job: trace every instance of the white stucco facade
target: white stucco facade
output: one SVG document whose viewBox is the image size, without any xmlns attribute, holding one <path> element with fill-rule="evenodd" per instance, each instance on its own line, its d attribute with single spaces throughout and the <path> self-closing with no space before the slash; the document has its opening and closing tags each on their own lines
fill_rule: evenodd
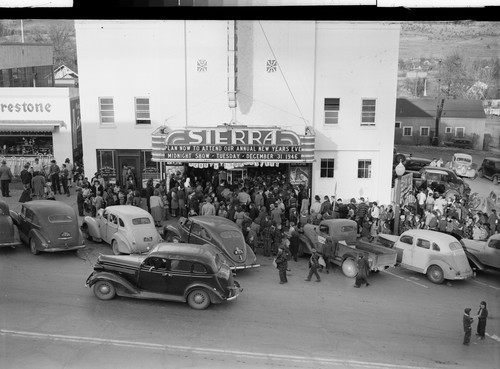
<svg viewBox="0 0 500 369">
<path fill-rule="evenodd" d="M 185 21 L 181 20 L 155 21 L 96 21 L 75 20 L 81 104 L 81 114 L 85 170 L 92 175 L 97 169 L 96 150 L 107 149 L 130 150 L 151 150 L 151 133 L 161 125 L 176 129 L 188 127 L 215 127 L 230 122 L 250 127 L 277 126 L 303 135 L 307 126 L 312 127 L 315 134 L 315 161 L 312 165 L 312 195 L 332 195 L 335 182 L 337 196 L 347 198 L 364 196 L 387 204 L 390 200 L 392 151 L 394 139 L 393 126 L 396 99 L 397 67 L 399 43 L 399 26 L 372 22 L 258 21 L 236 21 L 237 49 L 236 95 L 237 108 L 233 111 L 228 104 L 228 28 L 235 25 L 230 21 Z M 136 124 L 134 100 L 138 97 L 149 97 L 151 125 Z M 339 122 L 333 126 L 324 124 L 325 98 L 340 98 Z M 374 126 L 361 126 L 362 99 L 376 99 L 376 117 Z M 99 97 L 111 97 L 114 104 L 114 123 L 100 124 Z M 320 178 L 320 159 L 335 159 L 334 178 Z M 371 160 L 371 178 L 358 178 L 358 160 Z"/>
</svg>

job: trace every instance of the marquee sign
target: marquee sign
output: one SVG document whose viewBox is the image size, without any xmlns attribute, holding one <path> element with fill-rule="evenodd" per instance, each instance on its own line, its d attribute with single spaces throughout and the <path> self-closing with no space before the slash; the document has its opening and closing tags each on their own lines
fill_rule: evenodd
<svg viewBox="0 0 500 369">
<path fill-rule="evenodd" d="M 189 128 L 177 130 L 170 130 L 166 128 L 159 128 L 153 134 L 153 161 L 184 162 L 241 163 L 281 162 L 285 163 L 292 162 L 312 162 L 314 157 L 314 135 L 301 136 L 292 131 L 282 130 L 277 127 L 220 126 L 212 129 L 202 128 Z"/>
</svg>

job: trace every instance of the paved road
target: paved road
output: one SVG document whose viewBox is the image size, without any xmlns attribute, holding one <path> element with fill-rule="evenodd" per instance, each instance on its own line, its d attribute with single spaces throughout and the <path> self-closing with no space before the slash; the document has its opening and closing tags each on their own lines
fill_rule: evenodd
<svg viewBox="0 0 500 369">
<path fill-rule="evenodd" d="M 99 301 L 84 284 L 98 253 L 111 253 L 110 246 L 103 244 L 89 244 L 87 249 L 68 253 L 32 255 L 26 247 L 0 249 L 0 326 L 1 368 L 154 368 L 400 368 L 496 368 L 500 366 L 500 309 L 497 303 L 500 296 L 500 273 L 481 274 L 474 280 L 455 282 L 450 285 L 434 285 L 421 275 L 395 268 L 370 276 L 370 288 L 353 289 L 353 280 L 344 277 L 338 268 L 333 274 L 322 275 L 322 283 L 305 282 L 307 259 L 292 262 L 288 285 L 278 285 L 278 276 L 269 259 L 258 255 L 262 268 L 239 272 L 237 277 L 245 290 L 235 302 L 213 306 L 205 311 L 194 311 L 184 304 L 117 298 L 110 301 Z M 464 307 L 476 308 L 481 300 L 487 300 L 490 313 L 485 341 L 476 340 L 468 347 L 462 345 L 462 315 Z"/>
</svg>

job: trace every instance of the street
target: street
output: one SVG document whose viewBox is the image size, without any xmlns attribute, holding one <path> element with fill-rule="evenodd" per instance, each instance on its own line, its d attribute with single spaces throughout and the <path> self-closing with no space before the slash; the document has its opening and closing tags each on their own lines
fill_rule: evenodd
<svg viewBox="0 0 500 369">
<path fill-rule="evenodd" d="M 322 283 L 306 282 L 307 258 L 290 264 L 289 284 L 279 285 L 278 273 L 272 266 L 272 260 L 258 255 L 261 268 L 238 272 L 236 278 L 245 290 L 236 301 L 220 305 L 213 305 L 206 311 L 194 311 L 185 304 L 131 299 L 118 297 L 110 301 L 99 301 L 84 284 L 99 253 L 112 254 L 109 245 L 89 243 L 86 249 L 67 253 L 32 255 L 26 246 L 0 249 L 1 291 L 1 344 L 0 367 L 5 368 L 127 368 L 131 367 L 172 368 L 286 367 L 307 368 L 333 367 L 344 368 L 497 368 L 500 363 L 500 322 L 497 302 L 500 296 L 499 272 L 481 273 L 475 279 L 440 285 L 431 284 L 423 275 L 396 268 L 370 275 L 370 288 L 353 289 L 354 281 L 345 277 L 337 267 L 334 273 L 321 274 Z M 462 316 L 464 308 L 471 307 L 474 315 L 481 300 L 488 301 L 487 340 L 479 341 L 474 336 L 470 347 L 463 346 Z"/>
</svg>

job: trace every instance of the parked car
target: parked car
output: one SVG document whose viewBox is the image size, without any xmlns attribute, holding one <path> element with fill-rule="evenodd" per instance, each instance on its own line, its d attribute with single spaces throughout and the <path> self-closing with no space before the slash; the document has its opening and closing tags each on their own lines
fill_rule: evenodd
<svg viewBox="0 0 500 369">
<path fill-rule="evenodd" d="M 442 194 L 447 198 L 457 195 L 463 196 L 470 194 L 470 186 L 464 182 L 462 178 L 458 177 L 454 171 L 448 168 L 442 167 L 433 167 L 429 166 L 421 169 L 419 175 L 414 175 L 413 181 L 416 188 L 420 188 L 424 185 L 431 188 L 435 192 Z"/>
<path fill-rule="evenodd" d="M 116 205 L 107 207 L 98 211 L 95 218 L 88 216 L 85 217 L 81 227 L 82 232 L 87 239 L 92 239 L 96 242 L 105 242 L 111 245 L 114 255 L 124 254 L 145 253 L 152 249 L 155 245 L 162 241 L 162 239 L 155 226 L 154 221 L 150 213 L 143 209 L 136 206 L 128 205 Z"/>
<path fill-rule="evenodd" d="M 473 143 L 471 139 L 463 138 L 453 138 L 449 141 L 445 141 L 442 143 L 446 146 L 451 147 L 456 147 L 468 149 L 473 149 Z"/>
<path fill-rule="evenodd" d="M 14 223 L 18 227 L 20 239 L 29 245 L 32 253 L 36 255 L 42 252 L 56 252 L 80 249 L 85 247 L 85 242 L 79 228 L 78 217 L 73 207 L 63 202 L 50 200 L 34 200 L 22 204 L 20 212 L 9 210 Z"/>
<path fill-rule="evenodd" d="M 492 180 L 494 185 L 498 185 L 500 181 L 500 158 L 486 157 L 483 161 L 481 166 L 478 170 L 478 177 L 484 177 L 488 179 Z"/>
<path fill-rule="evenodd" d="M 469 264 L 468 259 L 460 241 L 448 234 L 429 230 L 417 229 L 410 229 L 399 236 L 384 234 L 379 234 L 379 238 L 383 244 L 392 246 L 397 252 L 397 261 L 400 267 L 425 274 L 430 281 L 437 284 L 443 283 L 445 279 L 450 280 L 463 280 L 473 277 L 473 272 Z"/>
<path fill-rule="evenodd" d="M 493 268 L 500 269 L 500 234 L 497 233 L 491 236 L 485 241 L 472 240 L 463 238 L 461 241 L 468 253 L 470 264 L 475 268 L 482 270 L 489 268 Z M 470 257 L 471 253 L 474 257 Z"/>
<path fill-rule="evenodd" d="M 21 244 L 21 242 L 17 226 L 14 223 L 11 217 L 8 204 L 2 200 L 0 200 L 0 247 L 9 247 L 16 248 L 14 247 Z"/>
<path fill-rule="evenodd" d="M 412 157 L 408 157 L 401 161 L 405 168 L 405 174 L 412 173 L 415 175 L 419 175 L 420 170 L 424 167 L 429 166 L 432 160 L 424 158 L 414 157 L 410 156 Z M 394 181 L 397 175 L 396 174 L 395 169 L 399 162 L 393 164 L 392 179 L 394 186 Z M 402 153 L 398 155 L 403 155 Z"/>
<path fill-rule="evenodd" d="M 498 190 L 492 190 L 489 195 L 486 199 L 485 204 L 485 211 L 489 214 L 491 213 L 493 209 L 495 209 L 498 216 L 499 214 L 500 216 L 500 191 Z"/>
<path fill-rule="evenodd" d="M 202 245 L 207 244 L 217 247 L 224 255 L 232 270 L 243 269 L 259 267 L 256 256 L 251 247 L 247 245 L 241 229 L 235 223 L 228 219 L 217 216 L 196 216 L 188 218 L 181 217 L 176 225 L 166 225 L 163 230 L 163 238 L 168 242 L 181 242 L 198 244 Z"/>
<path fill-rule="evenodd" d="M 311 254 L 311 249 L 316 248 L 320 254 L 323 253 L 324 246 L 327 241 L 333 243 L 333 251 L 334 257 L 330 259 L 331 262 L 341 267 L 344 275 L 350 278 L 354 278 L 357 274 L 356 258 L 359 254 L 363 254 L 366 258 L 372 271 L 378 271 L 393 267 L 396 263 L 396 252 L 385 247 L 357 240 L 357 224 L 355 221 L 346 219 L 328 219 L 320 222 L 320 225 L 305 224 L 303 229 L 304 233 L 299 236 L 299 256 L 304 253 Z"/>
<path fill-rule="evenodd" d="M 93 291 L 96 297 L 102 300 L 111 300 L 115 295 L 143 299 L 152 299 L 170 301 L 187 302 L 192 309 L 205 309 L 212 303 L 220 303 L 236 299 L 242 290 L 238 282 L 233 280 L 233 275 L 221 252 L 213 246 L 205 245 L 170 243 L 161 243 L 155 246 L 147 255 L 100 255 L 92 273 L 87 279 L 86 286 L 93 287 Z"/>
<path fill-rule="evenodd" d="M 453 170 L 458 176 L 472 178 L 476 178 L 476 173 L 475 164 L 473 164 L 471 155 L 462 153 L 454 153 L 451 160 L 447 165 L 448 168 Z"/>
</svg>

